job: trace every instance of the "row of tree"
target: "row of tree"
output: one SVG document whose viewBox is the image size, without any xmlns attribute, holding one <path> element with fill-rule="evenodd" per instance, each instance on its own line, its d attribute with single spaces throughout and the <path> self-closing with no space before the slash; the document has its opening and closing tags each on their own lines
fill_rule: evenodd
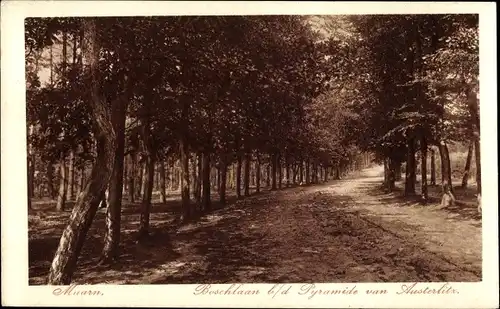
<svg viewBox="0 0 500 309">
<path fill-rule="evenodd" d="M 52 166 L 57 165 L 59 172 L 58 209 L 63 209 L 69 188 L 74 187 L 75 168 L 84 171 L 90 160 L 92 168 L 79 195 L 72 213 L 71 222 L 64 231 L 50 271 L 49 284 L 69 283 L 84 240 L 105 190 L 109 190 L 106 233 L 102 262 L 107 263 L 117 259 L 120 234 L 120 219 L 124 179 L 124 159 L 129 156 L 129 192 L 131 199 L 142 198 L 139 239 L 147 238 L 155 169 L 159 165 L 159 177 L 163 178 L 165 161 L 169 160 L 179 161 L 183 221 L 189 221 L 201 211 L 208 211 L 211 207 L 210 170 L 215 165 L 219 175 L 218 188 L 221 204 L 225 203 L 228 166 L 235 164 L 236 195 L 248 195 L 250 166 L 255 161 L 255 175 L 261 175 L 261 164 L 265 164 L 271 189 L 279 188 L 283 178 L 302 182 L 317 182 L 335 170 L 337 174 L 351 166 L 358 154 L 352 142 L 340 132 L 329 132 L 340 127 L 328 126 L 332 119 L 318 116 L 321 105 L 316 98 L 331 88 L 339 63 L 335 57 L 344 47 L 339 41 L 322 39 L 308 24 L 306 18 L 296 16 L 226 17 L 116 18 L 82 19 L 75 18 L 27 19 L 26 25 L 27 97 L 29 136 L 29 180 L 33 184 L 36 156 L 48 165 L 46 175 L 50 187 L 54 180 Z M 50 78 L 48 84 L 41 83 L 38 65 L 41 53 L 47 46 L 50 50 L 49 57 Z M 144 182 L 140 196 L 133 194 L 137 182 L 135 175 Z M 61 61 L 55 61 L 53 49 L 58 45 L 62 47 Z M 191 195 L 200 201 L 199 205 L 191 203 Z M 73 59 L 68 60 L 68 46 Z"/>
<path fill-rule="evenodd" d="M 394 182 L 400 176 L 401 165 L 405 164 L 405 194 L 415 195 L 417 159 L 415 155 L 419 154 L 421 181 L 421 196 L 424 203 L 428 198 L 428 175 L 427 164 L 430 151 L 431 163 L 431 184 L 435 184 L 435 155 L 439 153 L 442 183 L 452 185 L 452 174 L 448 144 L 453 143 L 469 144 L 469 155 L 465 168 L 463 185 L 467 187 L 472 151 L 475 151 L 477 190 L 481 192 L 480 128 L 478 92 L 479 88 L 478 15 L 427 15 L 372 16 L 368 18 L 357 16 L 349 18 L 358 35 L 352 40 L 356 57 L 350 57 L 356 63 L 362 58 L 364 65 L 354 66 L 356 72 L 352 82 L 356 98 L 353 102 L 354 108 L 360 116 L 355 126 L 366 130 L 357 144 L 361 149 L 373 151 L 385 166 L 385 185 L 391 191 L 394 187 Z"/>
</svg>

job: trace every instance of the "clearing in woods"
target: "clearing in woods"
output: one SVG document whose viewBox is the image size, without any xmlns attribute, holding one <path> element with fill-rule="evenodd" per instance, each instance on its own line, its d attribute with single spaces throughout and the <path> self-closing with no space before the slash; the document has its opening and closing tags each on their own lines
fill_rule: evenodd
<svg viewBox="0 0 500 309">
<path fill-rule="evenodd" d="M 180 202 L 173 198 L 166 204 L 153 204 L 151 217 L 152 237 L 148 244 L 137 244 L 134 237 L 138 228 L 139 204 L 125 204 L 122 216 L 121 260 L 110 267 L 99 266 L 97 262 L 104 238 L 104 212 L 99 212 L 89 233 L 74 276 L 73 283 L 150 284 L 256 282 L 381 282 L 424 281 L 481 281 L 481 220 L 475 207 L 465 205 L 442 209 L 436 199 L 426 206 L 399 197 L 397 193 L 385 194 L 380 189 L 383 172 L 382 167 L 372 167 L 342 180 L 336 180 L 317 186 L 293 187 L 280 191 L 267 191 L 232 203 L 226 208 L 217 210 L 203 217 L 196 223 L 181 225 L 174 218 Z M 60 213 L 35 204 L 29 215 L 29 250 L 30 284 L 45 284 L 48 273 L 62 230 L 66 226 L 71 209 Z"/>
</svg>

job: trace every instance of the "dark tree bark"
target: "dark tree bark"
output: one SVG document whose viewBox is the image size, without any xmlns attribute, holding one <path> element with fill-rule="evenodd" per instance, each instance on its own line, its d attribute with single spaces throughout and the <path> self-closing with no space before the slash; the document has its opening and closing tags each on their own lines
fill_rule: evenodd
<svg viewBox="0 0 500 309">
<path fill-rule="evenodd" d="M 416 195 L 415 188 L 416 171 L 415 148 L 415 142 L 413 138 L 409 138 L 407 144 L 407 155 L 406 166 L 405 189 L 405 195 Z"/>
<path fill-rule="evenodd" d="M 450 189 L 451 193 L 454 194 L 453 185 L 452 187 L 451 169 L 451 165 L 448 148 L 446 143 L 444 141 L 440 141 L 439 145 L 439 149 L 441 161 L 442 179 L 442 185 L 448 184 Z"/>
<path fill-rule="evenodd" d="M 84 189 L 85 183 L 85 166 L 81 166 L 83 167 L 80 170 L 80 177 L 79 190 L 78 195 L 80 195 Z"/>
<path fill-rule="evenodd" d="M 383 183 L 384 181 L 384 187 L 389 190 L 390 183 L 389 180 L 389 169 L 390 171 L 389 164 L 389 158 L 387 157 L 385 157 L 383 161 L 384 165 L 384 178 Z"/>
<path fill-rule="evenodd" d="M 271 185 L 271 167 L 272 163 L 273 162 L 269 162 L 266 167 L 266 186 L 268 189 Z M 272 161 L 272 157 L 271 160 Z"/>
<path fill-rule="evenodd" d="M 482 187 L 481 178 L 481 161 L 480 152 L 481 154 L 480 147 L 480 115 L 479 102 L 476 94 L 474 90 L 474 85 L 470 85 L 467 94 L 467 99 L 468 107 L 471 117 L 473 125 L 474 131 L 474 135 L 475 139 L 474 140 L 476 171 L 477 193 L 481 194 Z"/>
<path fill-rule="evenodd" d="M 100 201 L 99 208 L 107 208 L 108 206 L 107 201 L 106 190 L 103 190 L 100 195 Z"/>
<path fill-rule="evenodd" d="M 285 155 L 285 172 L 286 186 L 289 187 L 291 183 L 290 178 L 290 164 L 289 160 Z"/>
<path fill-rule="evenodd" d="M 244 196 L 249 196 L 250 194 L 250 189 L 249 191 L 250 185 L 250 175 L 251 161 L 251 157 L 249 153 L 247 152 L 245 155 L 244 174 Z"/>
<path fill-rule="evenodd" d="M 166 204 L 167 200 L 166 187 L 166 176 L 165 165 L 164 160 L 161 160 L 159 165 L 160 191 L 161 199 L 163 204 Z"/>
<path fill-rule="evenodd" d="M 299 163 L 299 183 L 302 184 L 303 184 L 304 178 L 304 164 L 302 160 L 300 160 Z"/>
<path fill-rule="evenodd" d="M 146 178 L 146 171 L 148 167 L 147 165 L 147 161 L 146 154 L 143 154 L 142 173 L 141 180 L 141 190 L 140 197 L 143 198 L 144 196 L 148 180 Z"/>
<path fill-rule="evenodd" d="M 202 187 L 203 169 L 203 165 L 204 159 L 202 154 L 198 152 L 197 159 L 197 165 L 196 167 L 197 171 L 196 186 L 195 191 L 196 189 L 196 199 L 197 203 L 203 202 L 202 201 Z"/>
<path fill-rule="evenodd" d="M 250 170 L 249 175 L 249 187 L 254 187 L 255 185 L 255 172 L 254 161 L 253 163 L 250 159 L 250 163 L 249 170 Z"/>
<path fill-rule="evenodd" d="M 277 174 L 277 159 L 278 161 L 277 155 L 273 153 L 271 157 L 271 175 L 272 179 L 271 182 L 271 190 L 276 190 L 277 188 L 277 178 L 276 180 Z"/>
<path fill-rule="evenodd" d="M 28 143 L 28 147 L 27 168 L 28 192 L 28 209 L 32 209 L 31 199 L 34 198 L 35 185 L 34 183 L 35 175 L 34 177 L 35 167 L 35 158 L 33 149 L 33 145 L 29 141 Z M 34 128 L 31 124 L 29 127 L 29 137 L 33 136 L 34 132 Z"/>
<path fill-rule="evenodd" d="M 124 192 L 128 192 L 128 188 L 129 182 L 128 183 L 129 164 L 129 159 L 124 153 L 123 164 L 123 174 L 122 179 L 123 185 L 122 192 L 122 196 L 126 193 Z"/>
<path fill-rule="evenodd" d="M 145 162 L 144 165 L 145 168 L 144 173 L 144 184 L 141 208 L 140 224 L 138 236 L 140 242 L 149 236 L 149 226 L 151 207 L 151 201 L 154 182 L 154 177 L 155 159 L 156 155 L 152 143 L 152 139 L 149 119 L 147 119 L 142 126 L 142 148 L 144 155 Z"/>
<path fill-rule="evenodd" d="M 139 158 L 137 166 L 137 170 L 136 189 L 136 199 L 140 200 L 141 199 L 143 183 L 144 172 L 144 168 L 143 166 L 144 164 L 140 158 L 142 157 L 140 155 Z"/>
<path fill-rule="evenodd" d="M 310 182 L 311 184 L 315 184 L 316 182 L 316 166 L 314 161 L 313 160 L 310 164 L 310 171 L 311 175 L 310 178 Z"/>
<path fill-rule="evenodd" d="M 477 194 L 481 194 L 482 190 L 481 173 L 481 168 L 480 149 L 480 143 L 479 138 L 476 138 L 474 141 L 475 154 L 476 172 Z"/>
<path fill-rule="evenodd" d="M 436 185 L 436 171 L 435 154 L 435 149 L 433 148 L 431 148 L 431 159 L 430 170 L 431 168 L 430 174 L 431 172 L 430 179 L 430 184 L 434 186 Z"/>
<path fill-rule="evenodd" d="M 189 174 L 189 150 L 186 138 L 184 136 L 180 139 L 179 146 L 180 150 L 181 172 L 180 184 L 181 186 L 182 209 L 183 211 L 183 221 L 187 221 L 191 219 L 193 214 L 190 203 L 190 194 L 189 192 L 190 188 L 189 183 L 190 179 Z"/>
<path fill-rule="evenodd" d="M 135 203 L 135 187 L 136 171 L 136 167 L 137 155 L 134 151 L 130 156 L 130 162 L 129 181 L 129 198 L 131 203 Z"/>
<path fill-rule="evenodd" d="M 311 183 L 310 174 L 310 163 L 309 159 L 306 159 L 305 164 L 305 179 L 306 185 L 309 185 Z"/>
<path fill-rule="evenodd" d="M 74 199 L 74 152 L 70 150 L 69 159 L 68 169 L 67 186 L 67 197 L 70 201 Z"/>
<path fill-rule="evenodd" d="M 27 163 L 27 169 L 28 189 L 28 194 L 27 199 L 28 205 L 28 209 L 32 209 L 32 205 L 31 201 L 34 196 L 34 183 L 33 178 L 34 180 L 33 173 L 34 168 L 33 165 L 34 161 L 31 156 L 28 156 Z"/>
<path fill-rule="evenodd" d="M 278 188 L 280 189 L 282 188 L 283 170 L 281 162 L 281 158 L 282 158 L 280 154 L 278 154 L 276 158 L 278 175 L 277 174 L 278 182 Z"/>
<path fill-rule="evenodd" d="M 109 203 L 106 215 L 106 233 L 104 241 L 104 245 L 101 257 L 101 263 L 109 263 L 118 259 L 119 253 L 120 232 L 121 220 L 122 199 L 124 178 L 123 169 L 124 171 L 124 158 L 125 136 L 125 123 L 127 106 L 125 102 L 119 102 L 114 109 L 111 118 L 116 135 L 116 152 L 114 160 L 114 164 L 110 180 L 109 189 Z"/>
<path fill-rule="evenodd" d="M 202 158 L 201 153 L 197 153 L 196 155 L 193 155 L 191 167 L 192 180 L 191 185 L 192 195 L 196 203 L 199 204 L 201 203 L 201 189 L 202 185 L 201 184 L 203 175 L 202 168 Z"/>
<path fill-rule="evenodd" d="M 241 177 L 242 163 L 242 159 L 241 154 L 238 154 L 237 160 L 236 173 L 236 194 L 238 199 L 242 198 L 241 193 Z"/>
<path fill-rule="evenodd" d="M 256 177 L 255 181 L 256 189 L 256 193 L 258 193 L 260 192 L 261 172 L 261 167 L 260 156 L 258 152 L 256 155 L 256 167 L 255 165 L 256 171 L 255 173 Z"/>
<path fill-rule="evenodd" d="M 462 184 L 461 185 L 463 189 L 467 188 L 469 178 L 470 174 L 470 170 L 473 152 L 474 150 L 474 143 L 472 142 L 469 144 L 467 157 L 462 180 Z"/>
<path fill-rule="evenodd" d="M 229 188 L 234 189 L 235 187 L 235 167 L 233 163 L 232 162 L 229 166 Z M 227 163 L 226 161 L 226 165 L 227 167 Z"/>
<path fill-rule="evenodd" d="M 389 157 L 388 157 L 384 160 L 385 164 L 385 168 L 386 172 L 385 176 L 386 180 L 386 187 L 389 192 L 390 192 L 394 191 L 395 187 L 396 174 L 397 168 L 397 162 Z"/>
<path fill-rule="evenodd" d="M 394 170 L 395 174 L 395 179 L 396 181 L 400 181 L 402 178 L 402 162 L 399 160 L 398 160 L 394 162 L 395 166 Z"/>
<path fill-rule="evenodd" d="M 74 208 L 68 225 L 63 232 L 50 269 L 48 280 L 48 285 L 69 285 L 82 247 L 87 233 L 95 215 L 100 199 L 100 194 L 108 184 L 113 166 L 117 146 L 115 134 L 110 117 L 111 107 L 100 94 L 100 80 L 98 76 L 98 58 L 100 47 L 97 38 L 96 20 L 92 17 L 83 21 L 86 43 L 86 51 L 89 56 L 88 62 L 90 67 L 91 85 L 90 91 L 91 95 L 90 103 L 93 116 L 95 135 L 97 139 L 98 151 L 96 161 L 91 173 L 91 177 Z"/>
<path fill-rule="evenodd" d="M 203 211 L 210 211 L 211 209 L 211 191 L 210 174 L 211 170 L 210 159 L 210 154 L 207 150 L 203 154 L 202 158 L 203 164 L 203 176 L 202 180 L 203 182 L 203 186 L 202 203 Z"/>
<path fill-rule="evenodd" d="M 428 199 L 427 168 L 427 140 L 425 136 L 422 136 L 420 142 L 421 165 L 421 197 L 424 203 L 426 203 Z"/>
<path fill-rule="evenodd" d="M 64 154 L 60 154 L 59 165 L 59 170 L 60 174 L 59 183 L 58 197 L 57 200 L 56 209 L 59 211 L 64 211 L 65 209 L 66 197 L 66 186 L 67 182 L 66 173 L 65 159 Z"/>
<path fill-rule="evenodd" d="M 324 181 L 325 183 L 328 182 L 328 172 L 327 168 L 324 168 L 324 173 L 323 178 L 324 176 Z"/>
<path fill-rule="evenodd" d="M 226 202 L 226 193 L 227 173 L 227 162 L 226 155 L 222 154 L 219 159 L 220 168 L 221 174 L 220 186 L 219 193 L 220 204 L 225 206 Z"/>
<path fill-rule="evenodd" d="M 220 189 L 221 173 L 220 166 L 218 165 L 216 169 L 216 190 L 218 193 Z"/>
<path fill-rule="evenodd" d="M 295 162 L 294 164 L 293 162 L 292 169 L 292 185 L 295 185 L 297 182 L 297 177 L 298 167 Z"/>
</svg>

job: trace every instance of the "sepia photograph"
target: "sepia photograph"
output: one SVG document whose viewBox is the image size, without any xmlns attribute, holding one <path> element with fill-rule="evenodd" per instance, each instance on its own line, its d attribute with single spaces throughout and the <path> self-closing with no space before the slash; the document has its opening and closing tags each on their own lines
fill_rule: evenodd
<svg viewBox="0 0 500 309">
<path fill-rule="evenodd" d="M 306 298 L 358 294 L 357 283 L 400 283 L 396 294 L 462 294 L 452 282 L 479 283 L 483 281 L 483 212 L 499 204 L 482 203 L 482 168 L 497 170 L 496 163 L 485 162 L 481 131 L 479 13 L 410 13 L 406 14 L 324 14 L 93 16 L 28 16 L 24 19 L 25 153 L 17 157 L 25 165 L 26 203 L 14 206 L 27 213 L 27 285 L 52 287 L 50 295 L 94 296 L 103 294 L 95 285 L 192 285 L 191 296 L 285 294 L 291 289 Z M 387 294 L 387 289 L 367 289 L 365 294 Z M 269 284 L 263 293 L 255 284 Z M 421 282 L 437 284 L 427 287 Z"/>
</svg>

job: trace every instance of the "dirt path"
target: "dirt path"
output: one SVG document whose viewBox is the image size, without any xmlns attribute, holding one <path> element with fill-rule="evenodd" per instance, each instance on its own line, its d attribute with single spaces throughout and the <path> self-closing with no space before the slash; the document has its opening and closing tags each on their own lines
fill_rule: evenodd
<svg viewBox="0 0 500 309">
<path fill-rule="evenodd" d="M 153 236 L 150 245 L 138 245 L 127 235 L 136 228 L 133 219 L 135 208 L 131 207 L 124 213 L 122 255 L 121 262 L 109 269 L 94 264 L 102 236 L 98 229 L 93 229 L 89 238 L 93 240 L 86 247 L 74 279 L 75 283 L 95 283 L 136 284 L 257 282 L 261 283 L 286 282 L 363 282 L 442 281 L 478 281 L 481 277 L 481 229 L 479 220 L 460 216 L 432 205 L 424 206 L 400 200 L 397 196 L 381 194 L 378 188 L 381 182 L 379 168 L 366 170 L 354 178 L 312 187 L 298 187 L 272 192 L 267 192 L 244 199 L 204 217 L 200 222 L 182 226 L 175 226 L 172 214 L 152 213 Z M 41 284 L 44 273 L 33 274 L 30 260 L 30 283 Z"/>
</svg>

